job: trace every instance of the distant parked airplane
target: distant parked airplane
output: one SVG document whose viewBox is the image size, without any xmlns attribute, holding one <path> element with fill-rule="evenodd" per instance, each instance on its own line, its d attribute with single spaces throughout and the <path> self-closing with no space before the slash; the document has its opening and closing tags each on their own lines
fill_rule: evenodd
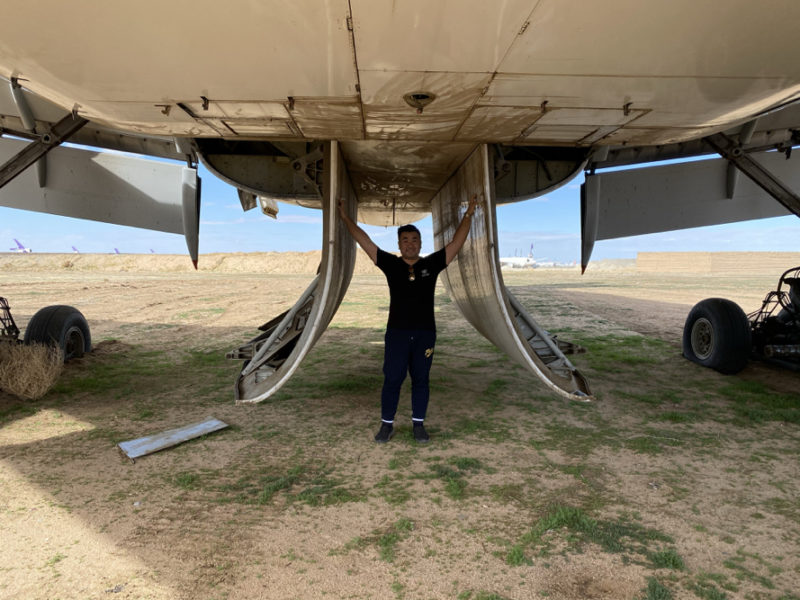
<svg viewBox="0 0 800 600">
<path fill-rule="evenodd" d="M 80 253 L 78 249 L 74 246 L 72 246 L 73 253 L 78 253 L 78 254 Z"/>
<path fill-rule="evenodd" d="M 10 248 L 10 251 L 14 252 L 23 253 L 32 253 L 32 249 L 28 248 L 27 248 L 23 245 L 16 239 L 14 239 L 15 244 L 16 242 L 16 247 L 14 248 Z"/>
<path fill-rule="evenodd" d="M 528 256 L 500 257 L 500 263 L 501 267 L 520 268 L 534 268 L 539 265 L 538 261 L 533 256 L 533 244 L 532 242 Z"/>
<path fill-rule="evenodd" d="M 115 247 L 114 250 L 115 254 L 121 254 L 119 250 Z"/>
</svg>

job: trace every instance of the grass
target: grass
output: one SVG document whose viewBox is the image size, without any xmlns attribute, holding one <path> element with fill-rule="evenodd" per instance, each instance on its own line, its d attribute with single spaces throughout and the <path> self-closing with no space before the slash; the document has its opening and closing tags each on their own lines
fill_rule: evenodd
<svg viewBox="0 0 800 600">
<path fill-rule="evenodd" d="M 175 375 L 175 364 L 164 351 L 148 351 L 134 350 L 125 355 L 114 355 L 95 362 L 90 371 L 76 372 L 64 377 L 53 389 L 54 393 L 70 396 L 80 394 L 96 394 L 111 393 L 117 398 L 131 395 L 149 383 L 155 389 L 163 389 L 170 375 Z"/>
<path fill-rule="evenodd" d="M 173 479 L 174 483 L 179 487 L 186 490 L 197 489 L 199 480 L 199 475 L 195 473 L 185 472 L 176 475 Z"/>
<path fill-rule="evenodd" d="M 371 442 L 378 415 L 382 331 L 358 324 L 357 312 L 375 309 L 375 301 L 360 296 L 348 306 L 353 318 L 325 334 L 285 388 L 262 405 L 232 406 L 229 389 L 240 364 L 224 360 L 224 349 L 194 347 L 219 333 L 211 328 L 197 342 L 127 345 L 119 353 L 94 356 L 83 366 L 68 369 L 55 391 L 36 404 L 0 403 L 0 422 L 7 441 L 0 454 L 46 496 L 67 506 L 86 522 L 93 509 L 108 507 L 113 527 L 136 527 L 144 550 L 161 534 L 178 547 L 192 547 L 199 558 L 191 563 L 204 597 L 226 597 L 244 572 L 290 569 L 285 562 L 304 563 L 299 585 L 314 583 L 323 595 L 338 595 L 322 582 L 327 568 L 354 579 L 353 596 L 362 595 L 355 577 L 370 578 L 374 597 L 415 597 L 421 593 L 414 563 L 424 559 L 440 581 L 453 581 L 450 596 L 470 600 L 498 600 L 548 592 L 539 575 L 568 565 L 584 570 L 588 556 L 605 570 L 633 563 L 642 577 L 630 595 L 638 600 L 662 600 L 676 596 L 796 600 L 790 585 L 799 572 L 795 531 L 800 522 L 800 494 L 785 465 L 800 451 L 795 405 L 768 384 L 727 377 L 681 363 L 674 345 L 640 335 L 581 333 L 570 337 L 590 350 L 572 360 L 588 374 L 599 399 L 592 404 L 571 404 L 549 394 L 539 383 L 466 327 L 453 305 L 442 304 L 429 419 L 432 444 L 417 447 L 405 434 L 380 447 Z M 92 492 L 93 473 L 108 474 L 99 464 L 129 432 L 182 420 L 189 414 L 213 414 L 233 425 L 223 436 L 170 449 L 102 479 L 103 493 Z M 92 427 L 77 434 L 41 431 L 36 442 L 16 443 L 20 429 L 46 427 L 27 417 L 52 406 Z M 287 536 L 273 538 L 263 556 L 238 554 L 251 538 L 271 531 L 274 524 Z M 750 547 L 750 534 L 772 528 L 775 547 Z M 225 579 L 203 574 L 205 557 L 209 565 L 228 565 Z M 65 472 L 75 464 L 84 469 L 86 481 L 66 481 Z M 562 316 L 545 292 L 536 305 Z M 162 524 L 142 518 L 158 505 Z M 6 509 L 20 515 L 28 509 L 20 499 Z M 710 472 L 727 482 L 724 492 L 714 488 Z M 124 508 L 141 499 L 135 522 Z M 408 386 L 404 387 L 400 410 L 408 412 Z"/>
<path fill-rule="evenodd" d="M 674 549 L 669 548 L 655 553 L 649 551 L 648 546 L 654 542 L 674 542 L 670 536 L 652 528 L 647 528 L 627 519 L 612 521 L 597 520 L 590 517 L 580 508 L 567 505 L 558 505 L 551 508 L 520 540 L 521 547 L 539 548 L 541 553 L 547 555 L 557 544 L 566 545 L 567 551 L 582 552 L 586 544 L 593 544 L 610 553 L 625 553 L 630 559 L 648 563 L 652 568 L 664 568 L 664 556 L 669 556 L 669 561 L 672 565 L 683 564 Z M 655 563 L 654 558 L 659 559 L 659 564 Z"/>
<path fill-rule="evenodd" d="M 533 561 L 525 555 L 524 547 L 520 544 L 516 544 L 509 550 L 506 556 L 506 563 L 512 566 L 532 565 Z"/>
<path fill-rule="evenodd" d="M 468 457 L 450 457 L 446 464 L 439 462 L 429 466 L 432 475 L 422 475 L 423 478 L 434 478 L 444 482 L 444 489 L 445 495 L 454 500 L 460 500 L 464 499 L 467 486 L 466 475 L 485 470 L 480 460 Z"/>
<path fill-rule="evenodd" d="M 662 363 L 669 348 L 668 344 L 662 340 L 638 335 L 621 336 L 617 335 L 604 335 L 591 338 L 581 338 L 575 341 L 588 350 L 581 358 L 592 370 L 610 373 L 618 373 L 630 367 L 640 368 L 647 366 L 654 366 Z"/>
<path fill-rule="evenodd" d="M 724 592 L 718 589 L 713 583 L 706 581 L 700 581 L 690 584 L 689 589 L 699 598 L 703 600 L 728 600 L 729 596 Z"/>
<path fill-rule="evenodd" d="M 413 497 L 407 485 L 402 479 L 392 480 L 387 474 L 374 486 L 378 489 L 378 493 L 389 505 L 400 505 L 409 501 Z"/>
<path fill-rule="evenodd" d="M 672 600 L 673 596 L 669 589 L 659 582 L 656 578 L 650 577 L 645 591 L 645 595 L 640 600 Z"/>
<path fill-rule="evenodd" d="M 216 501 L 222 503 L 229 503 L 233 502 L 248 505 L 272 505 L 280 495 L 287 504 L 300 503 L 313 507 L 330 506 L 366 500 L 366 496 L 359 486 L 351 483 L 347 485 L 341 480 L 330 476 L 332 470 L 319 465 L 295 464 L 284 468 L 262 469 L 257 472 L 243 475 L 233 482 L 218 484 L 210 483 L 205 486 L 206 491 L 213 493 Z M 206 477 L 209 481 L 225 477 L 220 473 Z"/>
<path fill-rule="evenodd" d="M 780 569 L 772 569 L 760 556 L 738 549 L 736 556 L 724 561 L 723 564 L 726 568 L 733 570 L 736 578 L 741 581 L 748 580 L 754 582 L 760 586 L 767 589 L 775 589 L 775 586 L 771 579 L 754 571 L 746 566 L 746 562 L 756 562 L 758 567 L 766 568 L 774 573 L 780 572 Z"/>
<path fill-rule="evenodd" d="M 414 529 L 414 523 L 410 519 L 404 518 L 399 520 L 387 531 L 378 537 L 377 543 L 380 559 L 386 562 L 394 562 L 396 555 L 396 546 L 404 539 L 408 536 L 409 532 Z"/>
<path fill-rule="evenodd" d="M 347 554 L 355 550 L 361 550 L 374 546 L 381 561 L 393 563 L 396 558 L 398 545 L 403 541 L 408 538 L 415 528 L 415 524 L 411 519 L 402 517 L 388 527 L 372 531 L 368 536 L 359 536 L 352 539 L 340 549 L 330 550 L 329 555 L 340 555 Z"/>
<path fill-rule="evenodd" d="M 590 424 L 586 426 L 563 423 L 553 420 L 544 424 L 544 433 L 541 437 L 531 440 L 531 444 L 538 449 L 555 447 L 574 457 L 586 457 L 599 446 L 607 447 L 613 449 L 618 449 L 622 447 L 623 443 L 620 432 L 600 421 L 597 425 Z"/>
<path fill-rule="evenodd" d="M 796 424 L 800 424 L 800 404 L 796 395 L 777 394 L 760 382 L 741 380 L 736 380 L 718 390 L 720 394 L 732 402 L 737 424 L 741 426 L 745 426 L 772 421 L 779 421 Z"/>
<path fill-rule="evenodd" d="M 2 424 L 17 418 L 22 418 L 36 414 L 40 409 L 31 403 L 22 401 L 16 401 L 0 407 L 0 424 Z"/>
<path fill-rule="evenodd" d="M 652 564 L 655 568 L 662 568 L 682 571 L 686 568 L 683 559 L 678 554 L 674 548 L 668 548 L 650 554 L 649 557 Z"/>
</svg>

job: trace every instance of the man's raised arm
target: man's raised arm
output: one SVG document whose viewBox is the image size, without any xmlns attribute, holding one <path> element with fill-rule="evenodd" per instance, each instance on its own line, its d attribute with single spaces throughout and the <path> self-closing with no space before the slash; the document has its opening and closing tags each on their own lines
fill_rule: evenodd
<svg viewBox="0 0 800 600">
<path fill-rule="evenodd" d="M 377 264 L 377 257 L 378 247 L 369 237 L 366 232 L 362 229 L 348 216 L 344 210 L 342 201 L 339 199 L 338 204 L 339 213 L 347 228 L 350 234 L 358 244 L 367 254 L 374 264 Z"/>
<path fill-rule="evenodd" d="M 471 224 L 471 218 L 475 211 L 477 206 L 477 195 L 473 195 L 470 201 L 467 209 L 458 226 L 450 243 L 445 246 L 446 264 L 449 264 L 457 255 L 464 243 L 470 230 Z"/>
</svg>

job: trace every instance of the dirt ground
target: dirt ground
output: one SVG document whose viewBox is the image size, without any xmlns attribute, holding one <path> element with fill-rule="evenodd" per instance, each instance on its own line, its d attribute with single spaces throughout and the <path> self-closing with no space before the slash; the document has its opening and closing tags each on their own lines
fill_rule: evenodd
<svg viewBox="0 0 800 600">
<path fill-rule="evenodd" d="M 20 329 L 43 305 L 68 303 L 82 310 L 91 325 L 95 352 L 68 365 L 57 386 L 41 400 L 26 403 L 0 391 L 0 598 L 229 598 L 450 598 L 462 600 L 534 599 L 735 598 L 787 600 L 800 598 L 799 374 L 755 363 L 729 378 L 696 366 L 679 356 L 684 317 L 694 303 L 710 295 L 731 298 L 749 312 L 757 308 L 780 274 L 640 274 L 633 263 L 596 265 L 583 276 L 571 268 L 503 272 L 507 286 L 545 327 L 588 348 L 573 361 L 590 381 L 596 400 L 588 404 L 562 401 L 486 342 L 465 322 L 442 288 L 437 295 L 439 333 L 428 422 L 432 443 L 420 447 L 410 438 L 408 390 L 403 391 L 396 437 L 384 447 L 371 441 L 378 424 L 382 331 L 389 299 L 382 276 L 361 265 L 332 324 L 288 385 L 262 405 L 234 405 L 232 389 L 240 364 L 224 360 L 224 353 L 256 334 L 256 327 L 291 306 L 313 276 L 314 257 L 284 255 L 240 257 L 194 273 L 173 257 L 108 257 L 82 265 L 73 257 L 1 257 L 0 294 L 8 299 Z M 231 427 L 133 462 L 121 454 L 117 443 L 203 420 L 212 415 Z"/>
</svg>

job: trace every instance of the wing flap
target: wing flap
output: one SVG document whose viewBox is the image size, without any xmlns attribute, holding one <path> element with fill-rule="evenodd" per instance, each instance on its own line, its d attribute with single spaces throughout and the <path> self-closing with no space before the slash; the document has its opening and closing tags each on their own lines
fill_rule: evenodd
<svg viewBox="0 0 800 600">
<path fill-rule="evenodd" d="M 197 235 L 199 223 L 199 180 L 196 169 L 184 165 L 106 152 L 100 152 L 68 147 L 57 147 L 47 154 L 48 175 L 46 187 L 40 187 L 34 169 L 26 170 L 0 190 L 0 206 L 186 235 L 191 259 L 197 260 Z M 0 137 L 0 163 L 7 161 L 26 146 L 28 142 Z"/>
<path fill-rule="evenodd" d="M 732 198 L 728 198 L 728 162 L 722 158 L 602 173 L 586 177 L 587 192 L 586 199 L 598 203 L 594 208 L 598 218 L 596 240 L 602 240 L 787 215 L 791 213 L 748 178 L 741 177 Z M 786 158 L 784 154 L 776 152 L 759 152 L 751 155 L 790 187 L 800 190 L 800 157 Z"/>
</svg>

